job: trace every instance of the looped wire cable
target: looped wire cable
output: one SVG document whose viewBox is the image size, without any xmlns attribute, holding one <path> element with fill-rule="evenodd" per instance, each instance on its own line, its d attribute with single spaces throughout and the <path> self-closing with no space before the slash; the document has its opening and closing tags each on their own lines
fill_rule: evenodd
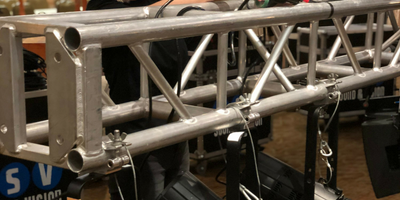
<svg viewBox="0 0 400 200">
<path fill-rule="evenodd" d="M 319 164 L 318 165 L 319 161 L 317 161 L 319 175 L 322 180 L 323 180 L 323 184 L 327 184 L 331 181 L 333 172 L 333 170 L 329 162 L 329 157 L 332 156 L 333 152 L 329 145 L 322 137 L 322 133 L 318 124 L 318 133 L 320 141 L 319 148 L 319 152 L 318 157 L 322 156 L 321 157 L 321 159 L 325 164 L 326 166 L 329 170 L 330 175 L 328 180 L 322 178 L 321 171 Z M 340 98 L 341 94 L 337 85 L 336 86 L 336 91 L 338 91 L 338 94 L 336 106 L 333 113 L 330 117 L 326 126 L 325 127 L 323 132 L 326 132 L 336 113 L 340 103 Z"/>
</svg>

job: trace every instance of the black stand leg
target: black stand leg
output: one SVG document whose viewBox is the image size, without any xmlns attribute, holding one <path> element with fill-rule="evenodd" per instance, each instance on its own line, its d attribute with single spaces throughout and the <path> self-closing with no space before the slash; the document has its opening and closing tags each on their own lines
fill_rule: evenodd
<svg viewBox="0 0 400 200">
<path fill-rule="evenodd" d="M 70 183 L 67 190 L 67 194 L 66 196 L 77 199 L 81 199 L 81 192 L 85 185 L 89 183 L 97 180 L 104 176 L 104 175 L 92 173 L 88 174 L 87 174 L 78 177 Z"/>
<path fill-rule="evenodd" d="M 331 116 L 332 116 L 332 120 L 329 126 L 327 131 L 329 135 L 329 139 L 328 143 L 332 151 L 333 152 L 331 157 L 329 158 L 329 162 L 333 171 L 332 172 L 332 177 L 330 177 L 330 172 L 328 167 L 327 171 L 328 177 L 328 181 L 330 179 L 328 186 L 333 189 L 337 189 L 337 169 L 338 149 L 338 139 L 339 119 L 339 109 L 337 110 L 335 115 L 333 117 L 332 115 L 335 109 L 336 105 L 330 105 L 328 111 L 330 115 Z"/>
<path fill-rule="evenodd" d="M 306 152 L 305 166 L 304 177 L 304 200 L 314 200 L 315 186 L 315 177 L 316 157 L 317 145 L 318 123 L 319 115 L 321 107 L 311 107 L 308 111 L 307 123 Z"/>
</svg>

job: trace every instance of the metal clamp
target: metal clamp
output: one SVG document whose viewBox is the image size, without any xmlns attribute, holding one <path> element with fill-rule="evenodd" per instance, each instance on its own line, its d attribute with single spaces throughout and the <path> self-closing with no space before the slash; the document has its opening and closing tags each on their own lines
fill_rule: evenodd
<svg viewBox="0 0 400 200">
<path fill-rule="evenodd" d="M 252 103 L 250 100 L 251 98 L 251 94 L 249 93 L 247 93 L 242 96 L 239 97 L 237 102 L 231 103 L 227 105 L 227 108 L 234 108 L 238 110 L 246 120 L 246 122 L 249 126 L 251 129 L 254 125 L 254 121 L 255 122 L 261 118 L 260 114 L 258 113 L 253 113 L 251 110 L 251 106 L 255 105 L 259 103 L 259 101 L 256 101 Z M 242 130 L 244 129 L 242 126 L 240 130 Z"/>
<path fill-rule="evenodd" d="M 103 142 L 103 149 L 111 156 L 115 156 L 115 158 L 111 159 L 109 159 L 107 165 L 109 169 L 113 172 L 117 170 L 123 166 L 123 165 L 127 164 L 131 161 L 130 160 L 128 155 L 124 155 L 127 153 L 124 151 L 120 151 L 121 148 L 132 145 L 130 144 L 132 143 L 124 142 L 123 141 L 127 136 L 128 135 L 124 132 L 121 134 L 119 130 L 114 130 L 114 134 L 110 132 L 107 136 L 109 137 L 110 141 L 106 142 Z"/>
</svg>

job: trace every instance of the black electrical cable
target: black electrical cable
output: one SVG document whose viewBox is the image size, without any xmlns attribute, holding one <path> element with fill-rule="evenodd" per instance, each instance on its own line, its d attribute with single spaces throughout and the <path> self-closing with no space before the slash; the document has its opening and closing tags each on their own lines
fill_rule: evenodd
<svg viewBox="0 0 400 200">
<path fill-rule="evenodd" d="M 221 184 L 226 185 L 226 183 L 222 181 L 219 180 L 219 178 L 221 175 L 226 169 L 226 164 L 217 174 L 215 178 L 216 182 L 220 183 Z"/>
<path fill-rule="evenodd" d="M 244 86 L 249 75 L 251 70 L 256 66 L 261 63 L 261 59 L 262 61 L 261 57 L 259 57 L 248 67 L 244 77 L 243 78 L 242 85 L 240 91 L 240 95 L 243 95 L 244 93 Z"/>
<path fill-rule="evenodd" d="M 182 78 L 183 64 L 182 56 L 180 50 L 179 41 L 180 40 L 176 39 L 176 46 L 178 54 L 177 56 L 178 64 L 178 75 L 177 80 L 178 78 L 177 89 L 177 96 L 180 97 L 181 87 Z M 182 16 L 186 13 L 191 10 L 204 10 L 203 8 L 192 6 L 189 6 L 185 7 L 178 12 L 177 16 Z M 169 115 L 167 122 L 168 123 L 172 122 L 175 111 L 176 110 L 172 109 Z"/>
<path fill-rule="evenodd" d="M 239 5 L 238 10 L 242 10 L 244 7 L 245 6 L 248 4 L 249 0 L 244 0 L 240 6 Z"/>
<path fill-rule="evenodd" d="M 148 84 L 149 102 L 149 113 L 148 117 L 147 126 L 148 128 L 151 127 L 152 115 L 152 96 L 152 89 L 153 83 L 150 77 L 148 79 Z M 169 0 L 163 4 L 157 12 L 155 16 L 155 18 L 159 18 L 159 17 L 167 6 L 174 0 Z M 152 48 L 152 44 L 154 43 L 150 43 L 149 48 L 149 54 L 151 57 Z"/>
<path fill-rule="evenodd" d="M 152 124 L 152 112 L 153 108 L 152 97 L 153 97 L 152 92 L 153 82 L 149 76 L 148 79 L 148 84 L 149 108 L 149 112 L 147 122 L 147 127 L 150 128 Z M 167 2 L 163 4 L 157 12 L 155 16 L 155 18 L 159 18 L 159 17 L 167 6 L 174 0 L 168 0 Z M 143 167 L 145 162 L 148 158 L 150 156 L 150 152 L 148 152 L 144 157 L 138 168 L 139 170 L 140 171 L 141 171 Z M 149 56 L 151 56 L 153 43 L 150 43 L 149 48 Z M 173 111 L 171 111 L 170 116 L 172 115 L 173 117 Z M 180 91 L 180 89 L 179 87 L 178 90 L 178 96 Z M 179 54 L 179 47 L 178 49 L 178 56 Z M 180 88 L 180 84 L 179 82 L 179 86 Z"/>
<path fill-rule="evenodd" d="M 182 9 L 178 12 L 177 16 L 182 16 L 187 12 L 193 10 L 200 10 L 205 11 L 203 8 L 195 6 L 188 6 Z"/>
<path fill-rule="evenodd" d="M 159 17 L 167 6 L 174 0 L 168 0 L 167 2 L 163 4 L 157 12 L 155 16 L 155 18 L 159 18 Z"/>
</svg>

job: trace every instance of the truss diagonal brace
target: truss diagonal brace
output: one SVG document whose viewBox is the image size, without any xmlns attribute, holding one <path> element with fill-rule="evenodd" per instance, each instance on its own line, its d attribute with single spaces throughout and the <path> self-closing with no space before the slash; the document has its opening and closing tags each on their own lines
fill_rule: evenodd
<svg viewBox="0 0 400 200">
<path fill-rule="evenodd" d="M 349 38 L 345 30 L 342 20 L 339 18 L 332 18 L 332 19 L 334 23 L 345 48 L 348 56 L 353 68 L 355 73 L 357 74 L 361 74 L 363 73 L 361 69 L 361 67 L 356 57 Z"/>
<path fill-rule="evenodd" d="M 284 46 L 283 50 L 284 54 L 287 59 L 290 66 L 297 66 L 297 64 L 295 58 L 293 56 L 287 43 Z M 281 37 L 282 33 L 279 27 L 280 26 L 273 26 L 271 27 L 273 32 L 274 32 L 274 34 L 277 38 L 278 40 Z"/>
<path fill-rule="evenodd" d="M 245 32 L 250 40 L 256 48 L 262 58 L 267 62 L 270 55 L 269 53 L 262 42 L 260 40 L 252 29 L 246 29 Z M 282 71 L 276 63 L 273 68 L 273 71 L 276 76 L 283 85 L 287 91 L 292 91 L 296 89 L 294 87 L 288 79 L 283 73 Z"/>
<path fill-rule="evenodd" d="M 134 53 L 137 58 L 143 65 L 153 81 L 168 100 L 172 106 L 183 120 L 187 120 L 192 118 L 192 117 L 181 101 L 174 92 L 173 90 L 165 78 L 147 53 L 143 48 L 142 45 L 129 45 L 129 47 L 133 53 Z"/>
<path fill-rule="evenodd" d="M 290 34 L 293 30 L 294 29 L 294 25 L 292 25 L 287 27 L 275 45 L 268 60 L 267 60 L 265 65 L 256 84 L 254 89 L 253 89 L 251 97 L 250 102 L 254 102 L 259 99 L 260 96 L 263 88 L 267 80 L 283 49 Z"/>
</svg>

